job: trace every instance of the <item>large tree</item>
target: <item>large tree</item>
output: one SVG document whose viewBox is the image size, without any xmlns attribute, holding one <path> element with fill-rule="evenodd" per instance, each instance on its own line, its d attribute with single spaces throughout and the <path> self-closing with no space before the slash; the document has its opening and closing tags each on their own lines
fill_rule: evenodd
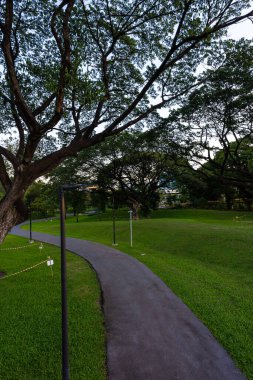
<svg viewBox="0 0 253 380">
<path fill-rule="evenodd" d="M 1 136 L 0 155 L 0 180 L 5 192 L 0 204 L 0 242 L 12 226 L 25 219 L 26 213 L 23 198 L 26 189 L 39 177 L 46 174 L 68 157 L 119 132 L 148 118 L 152 124 L 152 117 L 159 109 L 175 102 L 178 97 L 186 95 L 197 82 L 195 69 L 228 26 L 253 15 L 253 10 L 242 16 L 241 11 L 251 2 L 230 0 L 217 1 L 201 0 L 131 0 L 127 1 L 117 0 L 59 0 L 0 0 L 0 28 L 1 32 L 0 81 L 1 108 L 0 115 L 0 132 L 12 136 L 11 145 Z"/>
<path fill-rule="evenodd" d="M 237 42 L 227 41 L 224 45 L 224 63 L 216 70 L 209 70 L 205 73 L 206 81 L 196 90 L 191 93 L 187 102 L 180 108 L 175 111 L 173 116 L 168 121 L 182 137 L 181 142 L 181 149 L 187 157 L 192 171 L 196 172 L 194 177 L 202 178 L 207 186 L 205 192 L 209 191 L 211 197 L 210 186 L 217 189 L 212 195 L 218 197 L 220 193 L 227 194 L 228 204 L 232 204 L 229 200 L 232 188 L 237 189 L 244 199 L 252 199 L 253 180 L 251 167 L 253 136 L 253 112 L 252 108 L 253 98 L 253 73 L 252 69 L 253 57 L 253 49 L 252 42 L 243 39 Z M 218 182 L 217 187 L 214 183 Z"/>
<path fill-rule="evenodd" d="M 235 198 L 240 199 L 246 206 L 250 210 L 251 210 L 253 199 L 253 154 L 252 139 L 242 138 L 242 139 L 231 142 L 224 149 L 220 149 L 211 160 L 210 160 L 199 169 L 199 176 L 201 176 L 207 185 L 208 192 L 211 193 L 213 188 L 216 194 L 216 199 L 220 199 L 221 195 L 225 197 L 227 208 L 231 210 Z"/>
<path fill-rule="evenodd" d="M 123 133 L 115 140 L 116 144 L 112 144 L 112 138 L 105 143 L 98 146 L 103 148 L 97 158 L 98 161 L 96 175 L 97 183 L 100 189 L 114 193 L 114 198 L 120 202 L 128 205 L 134 212 L 134 216 L 138 217 L 139 210 L 143 216 L 147 216 L 151 210 L 157 207 L 159 200 L 159 189 L 166 186 L 172 180 L 173 164 L 171 157 L 174 153 L 173 148 L 168 146 L 169 142 L 161 144 L 161 140 L 164 136 L 158 128 L 141 133 L 138 131 L 127 133 Z"/>
</svg>

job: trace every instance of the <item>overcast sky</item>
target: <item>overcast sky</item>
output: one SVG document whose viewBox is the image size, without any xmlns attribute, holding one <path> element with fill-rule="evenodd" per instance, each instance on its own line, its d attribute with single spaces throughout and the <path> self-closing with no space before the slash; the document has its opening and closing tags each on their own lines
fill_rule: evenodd
<svg viewBox="0 0 253 380">
<path fill-rule="evenodd" d="M 246 20 L 246 21 L 230 26 L 228 30 L 228 37 L 231 38 L 238 40 L 243 37 L 250 39 L 252 39 L 253 37 L 253 24 L 250 20 Z"/>
</svg>

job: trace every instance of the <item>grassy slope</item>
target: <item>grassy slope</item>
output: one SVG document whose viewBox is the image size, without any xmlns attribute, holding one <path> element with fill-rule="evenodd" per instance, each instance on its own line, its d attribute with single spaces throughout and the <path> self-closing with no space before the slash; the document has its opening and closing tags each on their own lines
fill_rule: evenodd
<svg viewBox="0 0 253 380">
<path fill-rule="evenodd" d="M 0 280 L 0 308 L 1 312 L 0 323 L 0 378 L 6 380 L 35 380 L 61 379 L 61 321 L 60 278 L 60 260 L 58 248 L 46 244 L 41 251 L 36 243 L 25 248 L 16 250 L 4 250 L 7 248 L 27 245 L 27 239 L 12 236 L 8 236 L 5 241 L 0 247 L 0 271 L 4 271 L 7 275 L 31 266 L 44 260 L 49 256 L 54 259 L 53 278 L 50 270 L 45 263 L 35 269 L 15 276 Z M 105 341 L 103 325 L 103 318 L 100 308 L 100 291 L 95 274 L 84 260 L 72 254 L 67 254 L 67 261 L 69 314 L 69 334 L 70 366 L 71 380 L 102 380 L 106 378 L 105 369 Z"/>
<path fill-rule="evenodd" d="M 249 213 L 227 212 L 192 210 L 161 210 L 154 214 L 152 219 L 135 221 L 133 226 L 134 242 L 134 248 L 129 247 L 129 222 L 122 220 L 117 221 L 117 241 L 121 250 L 132 255 L 149 267 L 173 289 L 210 329 L 231 355 L 249 379 L 253 379 L 253 318 L 253 215 Z M 106 220 L 106 215 L 97 217 L 82 217 L 78 225 L 72 218 L 67 220 L 67 235 L 97 241 L 110 245 L 112 240 L 112 228 L 111 221 Z M 36 230 L 58 234 L 59 228 L 57 221 L 36 224 Z"/>
</svg>

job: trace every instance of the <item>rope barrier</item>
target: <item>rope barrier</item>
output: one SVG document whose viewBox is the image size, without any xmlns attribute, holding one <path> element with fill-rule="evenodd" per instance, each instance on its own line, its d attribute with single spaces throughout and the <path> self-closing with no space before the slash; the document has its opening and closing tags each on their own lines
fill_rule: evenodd
<svg viewBox="0 0 253 380">
<path fill-rule="evenodd" d="M 32 269 L 47 262 L 48 260 L 49 259 L 45 260 L 30 267 L 22 270 L 18 272 L 2 277 L 0 279 L 1 280 L 5 279 L 9 277 L 17 275 Z"/>
<path fill-rule="evenodd" d="M 0 280 L 2 280 L 25 272 L 35 268 L 45 263 L 47 263 L 48 266 L 50 266 L 52 276 L 53 278 L 53 269 L 52 267 L 54 263 L 54 262 L 49 255 L 47 258 L 47 259 L 32 266 L 24 269 L 20 271 L 14 273 L 0 278 Z M 41 250 L 45 247 L 44 246 L 42 242 L 39 242 L 35 244 L 30 245 L 32 244 L 16 247 L 7 248 L 3 249 L 0 249 L 0 251 L 4 251 L 15 250 L 21 249 L 33 246 L 39 246 L 39 250 Z"/>
<path fill-rule="evenodd" d="M 33 244 L 30 243 L 30 244 L 22 246 L 17 247 L 13 247 L 0 249 L 0 251 L 4 251 L 15 250 L 21 249 L 29 247 L 33 247 L 36 246 L 41 245 L 41 243 L 37 243 Z"/>
</svg>

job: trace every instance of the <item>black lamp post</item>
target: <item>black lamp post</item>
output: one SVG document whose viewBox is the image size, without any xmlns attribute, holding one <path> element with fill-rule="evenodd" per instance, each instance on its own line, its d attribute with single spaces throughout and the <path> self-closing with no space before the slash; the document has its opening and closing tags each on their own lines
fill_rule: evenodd
<svg viewBox="0 0 253 380">
<path fill-rule="evenodd" d="M 60 230 L 61 242 L 60 240 L 61 246 L 61 284 L 62 316 L 62 380 L 69 380 L 69 372 L 68 349 L 68 321 L 67 298 L 67 291 L 66 268 L 66 250 L 65 227 L 65 203 L 64 194 L 65 186 L 61 186 L 59 191 L 60 207 Z"/>
<path fill-rule="evenodd" d="M 32 211 L 31 202 L 30 200 L 29 207 L 29 237 L 30 235 L 29 240 L 30 243 L 34 242 L 32 240 Z"/>
<path fill-rule="evenodd" d="M 116 245 L 116 236 L 115 221 L 115 200 L 114 189 L 112 192 L 112 203 L 113 219 L 113 245 Z"/>
<path fill-rule="evenodd" d="M 133 211 L 131 210 L 129 211 L 130 221 L 130 246 L 133 247 L 133 232 L 132 227 Z"/>
<path fill-rule="evenodd" d="M 62 380 L 69 380 L 69 370 L 68 347 L 68 319 L 67 296 L 67 288 L 66 265 L 66 248 L 65 225 L 65 206 L 64 191 L 72 190 L 77 189 L 82 189 L 87 191 L 95 187 L 90 186 L 90 187 L 86 184 L 67 184 L 61 186 L 59 190 L 60 212 L 60 232 L 61 254 L 61 288 L 62 310 Z"/>
</svg>

